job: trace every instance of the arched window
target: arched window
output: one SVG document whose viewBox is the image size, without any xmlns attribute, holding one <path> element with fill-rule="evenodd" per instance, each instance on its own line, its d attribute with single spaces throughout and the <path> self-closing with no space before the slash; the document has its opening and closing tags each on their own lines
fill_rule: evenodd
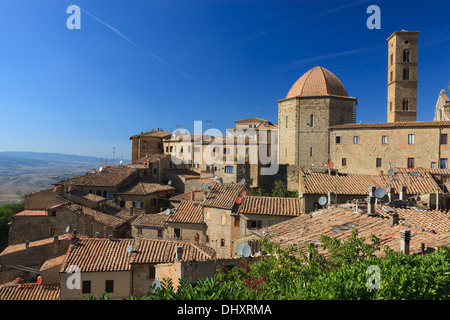
<svg viewBox="0 0 450 320">
<path fill-rule="evenodd" d="M 403 53 L 403 62 L 410 62 L 410 51 L 408 50 L 404 50 Z"/>
<path fill-rule="evenodd" d="M 311 113 L 310 118 L 309 126 L 312 128 L 314 127 L 314 115 L 312 114 Z"/>
<path fill-rule="evenodd" d="M 408 68 L 404 68 L 403 71 L 403 80 L 409 80 L 409 70 Z"/>
<path fill-rule="evenodd" d="M 404 111 L 408 111 L 408 100 L 404 99 L 403 101 L 402 110 Z"/>
</svg>

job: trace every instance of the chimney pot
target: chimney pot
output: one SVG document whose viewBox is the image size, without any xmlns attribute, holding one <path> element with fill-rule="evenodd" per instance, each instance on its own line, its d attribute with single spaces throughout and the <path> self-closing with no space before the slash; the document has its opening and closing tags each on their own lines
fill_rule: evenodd
<svg viewBox="0 0 450 320">
<path fill-rule="evenodd" d="M 108 237 L 109 240 L 113 240 L 113 235 L 111 234 L 109 234 Z"/>
<path fill-rule="evenodd" d="M 398 224 L 399 222 L 399 217 L 398 213 L 394 213 L 390 216 L 389 221 L 391 227 L 392 227 Z"/>
<path fill-rule="evenodd" d="M 55 235 L 53 238 L 53 242 L 57 242 L 58 240 L 58 235 Z"/>
<path fill-rule="evenodd" d="M 369 197 L 374 197 L 375 195 L 375 193 L 376 187 L 372 186 L 373 187 L 369 187 Z"/>
<path fill-rule="evenodd" d="M 403 252 L 405 255 L 409 255 L 410 245 L 410 236 L 411 232 L 408 230 L 401 230 L 400 232 L 401 244 L 400 248 L 402 253 Z"/>
<path fill-rule="evenodd" d="M 406 186 L 401 186 L 399 194 L 399 198 L 401 201 L 405 201 L 406 199 Z"/>
<path fill-rule="evenodd" d="M 370 196 L 368 197 L 367 198 L 367 214 L 370 215 L 375 215 L 375 198 L 374 196 Z"/>
<path fill-rule="evenodd" d="M 389 202 L 393 201 L 394 200 L 395 188 L 391 187 L 388 190 L 388 194 Z"/>
</svg>

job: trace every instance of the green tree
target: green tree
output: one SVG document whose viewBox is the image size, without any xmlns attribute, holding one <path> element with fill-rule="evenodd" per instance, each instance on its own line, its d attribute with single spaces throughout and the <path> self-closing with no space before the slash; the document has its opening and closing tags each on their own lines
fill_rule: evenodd
<svg viewBox="0 0 450 320">
<path fill-rule="evenodd" d="M 11 217 L 14 213 L 15 214 L 24 210 L 24 203 L 21 203 L 17 204 L 5 204 L 1 206 L 0 207 L 0 251 L 1 251 L 6 247 L 8 239 L 9 227 L 8 223 L 11 221 Z"/>
</svg>

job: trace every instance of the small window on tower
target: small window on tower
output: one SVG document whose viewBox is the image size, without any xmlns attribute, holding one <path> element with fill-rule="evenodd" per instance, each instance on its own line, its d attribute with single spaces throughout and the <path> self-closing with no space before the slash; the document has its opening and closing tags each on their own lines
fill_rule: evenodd
<svg viewBox="0 0 450 320">
<path fill-rule="evenodd" d="M 403 71 L 403 80 L 409 80 L 409 70 L 408 68 L 404 68 Z"/>
<path fill-rule="evenodd" d="M 402 108 L 403 111 L 408 111 L 409 109 L 409 104 L 408 100 L 404 99 L 403 101 Z"/>
<path fill-rule="evenodd" d="M 309 125 L 312 129 L 314 126 L 314 116 L 312 113 L 310 116 L 310 121 Z"/>
<path fill-rule="evenodd" d="M 410 54 L 409 50 L 404 50 L 403 53 L 403 62 L 410 62 Z"/>
<path fill-rule="evenodd" d="M 342 141 L 341 136 L 336 136 L 335 139 L 335 143 L 337 144 L 341 144 L 341 139 Z"/>
</svg>

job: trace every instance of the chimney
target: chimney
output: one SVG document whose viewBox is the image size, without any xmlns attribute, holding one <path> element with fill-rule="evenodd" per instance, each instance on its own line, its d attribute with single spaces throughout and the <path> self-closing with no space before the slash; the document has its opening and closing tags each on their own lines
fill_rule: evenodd
<svg viewBox="0 0 450 320">
<path fill-rule="evenodd" d="M 394 212 L 389 218 L 389 225 L 392 227 L 399 224 L 399 217 L 398 213 L 396 213 Z"/>
<path fill-rule="evenodd" d="M 374 215 L 375 215 L 375 197 L 373 196 L 368 196 L 367 199 L 367 215 L 371 216 Z"/>
<path fill-rule="evenodd" d="M 331 205 L 332 205 L 334 201 L 333 202 L 333 198 L 335 194 L 332 192 L 328 192 L 328 204 Z"/>
<path fill-rule="evenodd" d="M 373 187 L 369 187 L 369 197 L 375 197 L 375 193 L 376 187 L 372 186 Z"/>
<path fill-rule="evenodd" d="M 96 168 L 92 169 L 92 173 L 96 173 L 96 169 L 94 169 Z"/>
<path fill-rule="evenodd" d="M 29 248 L 29 243 L 28 239 L 25 243 L 25 249 L 28 250 Z"/>
<path fill-rule="evenodd" d="M 389 188 L 388 189 L 388 194 L 389 202 L 392 202 L 394 200 L 395 188 L 391 187 Z"/>
<path fill-rule="evenodd" d="M 108 238 L 110 241 L 113 240 L 113 236 L 114 235 L 110 234 L 109 233 Z"/>
<path fill-rule="evenodd" d="M 183 248 L 184 247 L 178 246 L 176 248 L 176 260 L 180 261 L 182 260 Z"/>
<path fill-rule="evenodd" d="M 104 227 L 104 233 L 103 237 L 105 238 L 109 237 L 106 235 L 108 235 L 107 230 L 108 229 L 105 225 Z"/>
<path fill-rule="evenodd" d="M 95 234 L 95 238 L 100 238 L 100 232 L 96 232 Z"/>
<path fill-rule="evenodd" d="M 53 242 L 56 243 L 58 240 L 58 235 L 55 235 L 53 238 Z"/>
<path fill-rule="evenodd" d="M 406 186 L 402 186 L 400 187 L 399 198 L 400 200 L 405 201 L 406 199 Z"/>
<path fill-rule="evenodd" d="M 400 243 L 400 249 L 405 255 L 409 255 L 410 243 L 410 238 L 411 232 L 408 230 L 401 230 L 400 233 L 401 242 Z"/>
</svg>

